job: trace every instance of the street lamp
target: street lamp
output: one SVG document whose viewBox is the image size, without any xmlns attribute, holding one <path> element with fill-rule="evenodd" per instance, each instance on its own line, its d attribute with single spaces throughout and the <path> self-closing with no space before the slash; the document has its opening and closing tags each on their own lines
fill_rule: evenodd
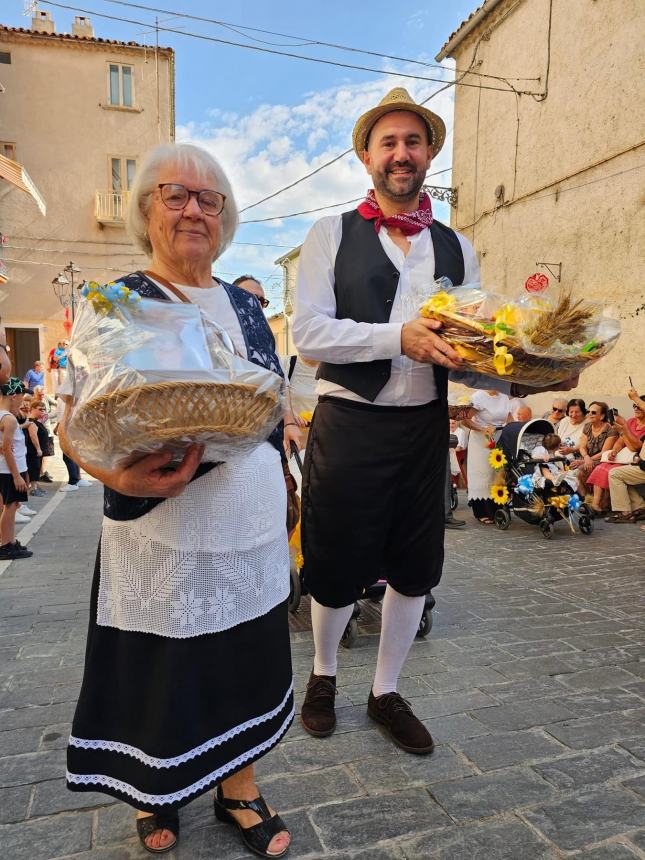
<svg viewBox="0 0 645 860">
<path fill-rule="evenodd" d="M 80 273 L 80 269 L 71 261 L 52 281 L 52 286 L 55 294 L 64 309 L 67 322 L 65 327 L 70 329 L 74 321 L 77 298 L 74 277 Z M 70 310 L 71 312 L 71 324 L 69 321 Z"/>
</svg>

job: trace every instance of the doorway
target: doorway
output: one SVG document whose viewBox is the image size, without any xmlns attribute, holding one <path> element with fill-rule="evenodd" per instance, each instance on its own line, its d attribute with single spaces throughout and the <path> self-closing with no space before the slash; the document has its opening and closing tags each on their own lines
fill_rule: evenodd
<svg viewBox="0 0 645 860">
<path fill-rule="evenodd" d="M 16 328 L 6 327 L 6 343 L 12 363 L 12 375 L 23 380 L 27 372 L 33 366 L 34 362 L 41 359 L 40 352 L 40 333 L 38 328 Z"/>
</svg>

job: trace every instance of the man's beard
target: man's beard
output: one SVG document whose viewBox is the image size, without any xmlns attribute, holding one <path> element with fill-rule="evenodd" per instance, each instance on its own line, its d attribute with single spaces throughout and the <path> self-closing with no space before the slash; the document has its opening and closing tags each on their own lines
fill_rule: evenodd
<svg viewBox="0 0 645 860">
<path fill-rule="evenodd" d="M 426 170 L 420 171 L 410 162 L 395 162 L 384 171 L 373 172 L 372 177 L 375 191 L 393 202 L 407 203 L 417 197 L 423 185 L 426 175 Z M 402 184 L 400 178 L 393 180 L 389 172 L 396 168 L 409 168 L 414 172 L 405 177 L 407 181 Z"/>
</svg>

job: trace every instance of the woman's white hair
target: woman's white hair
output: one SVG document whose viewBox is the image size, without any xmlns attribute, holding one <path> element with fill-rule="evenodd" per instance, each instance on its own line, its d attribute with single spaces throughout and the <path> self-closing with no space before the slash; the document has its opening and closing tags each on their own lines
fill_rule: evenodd
<svg viewBox="0 0 645 860">
<path fill-rule="evenodd" d="M 152 249 L 147 230 L 148 213 L 150 209 L 152 194 L 157 186 L 159 175 L 162 169 L 169 165 L 177 166 L 180 170 L 186 168 L 194 169 L 202 179 L 212 185 L 214 189 L 226 196 L 225 206 L 220 216 L 221 224 L 221 240 L 214 259 L 220 256 L 232 241 L 238 225 L 238 210 L 230 183 L 222 168 L 214 157 L 204 149 L 190 144 L 165 143 L 157 146 L 148 152 L 136 173 L 132 188 L 126 216 L 126 227 L 131 238 L 148 256 L 152 256 Z"/>
</svg>

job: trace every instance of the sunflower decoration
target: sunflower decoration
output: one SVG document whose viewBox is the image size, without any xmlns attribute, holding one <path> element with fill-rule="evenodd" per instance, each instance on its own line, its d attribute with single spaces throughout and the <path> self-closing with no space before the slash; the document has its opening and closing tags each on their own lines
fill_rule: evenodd
<svg viewBox="0 0 645 860">
<path fill-rule="evenodd" d="M 312 421 L 313 415 L 313 411 L 301 411 L 298 416 L 304 421 L 305 421 L 307 426 L 310 426 Z"/>
<path fill-rule="evenodd" d="M 507 464 L 507 460 L 502 450 L 502 449 L 496 447 L 491 450 L 489 457 L 489 464 L 495 469 L 500 469 Z"/>
<path fill-rule="evenodd" d="M 509 491 L 505 484 L 495 484 L 491 486 L 490 497 L 495 503 L 501 506 L 506 504 L 509 499 Z"/>
</svg>

